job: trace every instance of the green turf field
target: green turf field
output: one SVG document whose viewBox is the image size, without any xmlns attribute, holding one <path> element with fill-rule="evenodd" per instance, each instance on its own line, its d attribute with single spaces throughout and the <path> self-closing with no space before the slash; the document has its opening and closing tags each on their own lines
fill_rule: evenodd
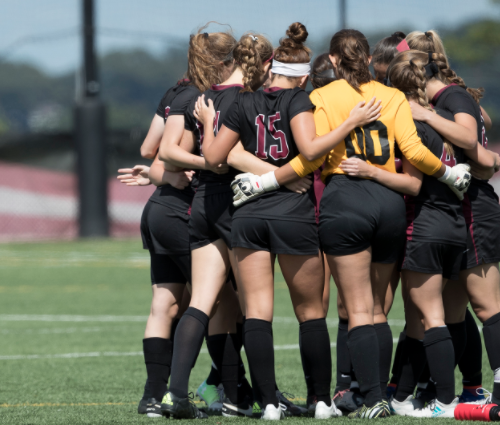
<svg viewBox="0 0 500 425">
<path fill-rule="evenodd" d="M 137 414 L 137 407 L 146 377 L 142 354 L 142 339 L 151 297 L 148 253 L 142 250 L 140 240 L 129 240 L 0 245 L 0 424 L 113 424 L 160 423 L 166 419 L 151 419 Z M 274 332 L 276 349 L 276 375 L 280 390 L 295 394 L 297 404 L 304 404 L 306 391 L 302 373 L 298 345 L 298 325 L 294 317 L 287 290 L 281 275 L 277 273 Z M 191 376 L 190 389 L 193 393 L 207 375 L 211 362 L 204 348 Z M 402 329 L 404 314 L 399 296 L 389 317 L 395 339 Z M 333 291 L 329 322 L 332 343 L 336 341 L 336 323 L 335 293 Z M 484 379 L 486 388 L 491 389 L 492 375 L 484 353 Z M 211 423 L 251 421 L 249 419 L 230 419 L 214 416 L 206 422 Z M 418 421 L 394 416 L 389 422 L 414 422 Z M 313 419 L 287 419 L 287 423 L 307 423 Z M 335 420 L 338 424 L 350 422 L 345 418 Z M 460 391 L 460 378 L 457 373 L 457 392 Z"/>
</svg>

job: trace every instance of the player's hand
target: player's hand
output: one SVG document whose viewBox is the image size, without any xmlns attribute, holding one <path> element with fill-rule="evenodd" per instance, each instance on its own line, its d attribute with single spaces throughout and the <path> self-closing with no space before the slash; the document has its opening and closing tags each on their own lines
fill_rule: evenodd
<svg viewBox="0 0 500 425">
<path fill-rule="evenodd" d="M 151 184 L 151 181 L 149 179 L 149 173 L 150 167 L 143 165 L 137 165 L 132 168 L 127 168 L 119 169 L 118 172 L 123 174 L 118 176 L 117 175 L 117 179 L 128 186 L 146 186 Z"/>
<path fill-rule="evenodd" d="M 469 164 L 459 164 L 455 166 L 450 168 L 449 169 L 449 173 L 447 177 L 443 176 L 438 180 L 448 185 L 450 188 L 457 196 L 461 200 L 463 200 L 464 194 L 467 190 L 469 186 L 471 181 L 471 177 L 470 170 L 471 168 Z"/>
<path fill-rule="evenodd" d="M 310 176 L 306 176 L 295 182 L 285 185 L 286 188 L 293 192 L 295 192 L 301 194 L 305 193 L 309 190 L 313 183 L 311 178 Z"/>
<path fill-rule="evenodd" d="M 484 167 L 471 160 L 468 160 L 468 162 L 471 167 L 471 168 L 470 172 L 473 177 L 480 180 L 488 180 L 493 177 L 493 176 L 498 170 L 495 169 L 495 167 Z"/>
<path fill-rule="evenodd" d="M 216 166 L 210 166 L 206 161 L 205 163 L 205 169 L 213 172 L 220 175 L 220 174 L 224 174 L 228 173 L 229 169 L 229 165 L 227 163 L 219 164 Z"/>
<path fill-rule="evenodd" d="M 349 158 L 342 161 L 339 166 L 347 175 L 361 177 L 368 177 L 372 178 L 375 167 L 362 160 L 358 158 Z"/>
<path fill-rule="evenodd" d="M 169 173 L 168 183 L 173 187 L 177 189 L 182 190 L 189 186 L 192 180 L 193 176 L 195 172 L 191 170 L 188 171 L 172 172 Z"/>
<path fill-rule="evenodd" d="M 376 98 L 374 96 L 367 104 L 366 101 L 359 102 L 351 111 L 349 117 L 352 121 L 355 127 L 361 127 L 380 118 L 380 112 L 382 108 L 381 101 L 376 102 Z"/>
<path fill-rule="evenodd" d="M 195 105 L 195 109 L 193 113 L 197 120 L 204 125 L 207 123 L 212 123 L 215 118 L 215 111 L 212 100 L 208 98 L 208 106 L 205 100 L 205 96 L 203 93 L 198 99 Z"/>
<path fill-rule="evenodd" d="M 233 202 L 234 206 L 238 207 L 243 204 L 270 191 L 278 189 L 279 187 L 274 176 L 274 172 L 264 174 L 262 177 L 251 173 L 245 173 L 237 175 L 231 184 L 231 187 L 235 195 L 233 198 Z M 273 177 L 270 176 L 272 173 Z"/>
<path fill-rule="evenodd" d="M 411 109 L 413 119 L 419 121 L 426 122 L 429 116 L 429 114 L 430 114 L 434 113 L 425 108 L 416 102 L 412 100 L 409 101 L 409 102 Z"/>
</svg>

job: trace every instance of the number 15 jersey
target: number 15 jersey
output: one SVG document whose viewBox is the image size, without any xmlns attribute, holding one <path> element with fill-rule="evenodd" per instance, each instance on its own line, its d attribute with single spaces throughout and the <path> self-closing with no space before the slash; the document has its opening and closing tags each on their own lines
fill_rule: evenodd
<svg viewBox="0 0 500 425">
<path fill-rule="evenodd" d="M 290 122 L 296 115 L 314 108 L 306 92 L 300 88 L 286 89 L 272 88 L 252 93 L 241 93 L 223 122 L 226 127 L 239 134 L 245 150 L 253 154 L 262 160 L 278 167 L 285 165 L 300 153 L 296 145 L 291 129 Z M 312 189 L 305 195 L 297 194 L 283 187 L 275 192 L 271 192 L 251 201 L 237 209 L 233 217 L 252 217 L 309 222 L 315 222 L 314 207 L 314 194 Z"/>
<path fill-rule="evenodd" d="M 325 161 L 325 168 L 322 174 L 323 181 L 329 174 L 345 174 L 339 167 L 342 160 L 353 157 L 361 159 L 375 166 L 395 173 L 395 142 L 408 161 L 425 173 L 431 175 L 438 171 L 441 166 L 441 161 L 424 146 L 418 136 L 409 105 L 403 93 L 396 89 L 387 87 L 374 81 L 361 85 L 359 93 L 342 78 L 312 92 L 310 97 L 316 108 L 314 115 L 317 136 L 323 136 L 338 127 L 348 118 L 351 111 L 361 100 L 368 102 L 374 97 L 382 102 L 381 116 L 378 120 L 364 126 L 355 128 L 346 138 L 324 157 L 308 163 L 301 155 L 290 164 L 299 175 L 306 174 L 317 168 Z"/>
</svg>

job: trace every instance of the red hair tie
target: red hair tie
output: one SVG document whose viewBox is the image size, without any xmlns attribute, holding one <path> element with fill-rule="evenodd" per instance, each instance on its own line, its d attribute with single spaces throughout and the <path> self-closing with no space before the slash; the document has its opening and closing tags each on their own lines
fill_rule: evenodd
<svg viewBox="0 0 500 425">
<path fill-rule="evenodd" d="M 397 45 L 396 50 L 397 48 L 398 52 L 402 52 L 405 51 L 410 50 L 410 48 L 406 40 L 404 39 Z"/>
<path fill-rule="evenodd" d="M 271 58 L 269 58 L 262 63 L 266 63 L 270 61 L 274 58 L 274 50 L 272 54 L 270 57 Z"/>
</svg>

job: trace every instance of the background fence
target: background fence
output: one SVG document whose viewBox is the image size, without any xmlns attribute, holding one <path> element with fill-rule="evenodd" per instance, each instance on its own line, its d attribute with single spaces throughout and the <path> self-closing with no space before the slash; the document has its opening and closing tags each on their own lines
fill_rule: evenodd
<svg viewBox="0 0 500 425">
<path fill-rule="evenodd" d="M 153 188 L 128 188 L 116 182 L 116 170 L 121 167 L 150 162 L 140 158 L 139 149 L 162 94 L 185 72 L 187 42 L 191 33 L 210 20 L 230 25 L 236 37 L 249 30 L 266 34 L 276 44 L 290 23 L 299 20 L 306 25 L 310 34 L 308 43 L 316 55 L 327 51 L 329 40 L 345 19 L 347 27 L 359 29 L 367 35 L 371 44 L 397 30 L 404 31 L 436 29 L 441 33 L 453 67 L 469 86 L 486 88 L 486 95 L 482 104 L 493 119 L 494 127 L 488 134 L 491 149 L 500 150 L 500 0 L 465 1 L 425 0 L 416 1 L 322 0 L 306 3 L 296 0 L 267 2 L 262 0 L 248 2 L 192 0 L 188 3 L 162 0 L 144 0 L 140 2 L 124 2 L 116 0 L 96 0 L 98 63 L 102 98 L 107 105 L 107 135 L 110 230 L 113 236 L 137 235 L 141 211 Z M 0 6 L 0 240 L 21 240 L 74 238 L 77 234 L 77 193 L 75 145 L 73 134 L 74 103 L 81 79 L 80 0 L 25 0 L 21 2 L 3 2 Z M 208 31 L 217 31 L 220 27 L 213 23 Z M 500 194 L 500 180 L 495 178 L 494 183 Z M 345 3 L 345 17 L 341 12 Z"/>
</svg>

